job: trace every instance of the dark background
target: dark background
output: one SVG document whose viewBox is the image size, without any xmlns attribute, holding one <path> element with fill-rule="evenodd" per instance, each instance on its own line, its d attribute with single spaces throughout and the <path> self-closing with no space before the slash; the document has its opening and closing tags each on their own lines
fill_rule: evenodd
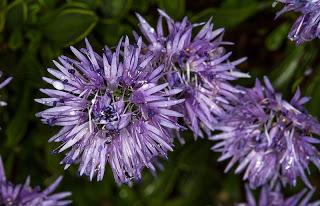
<svg viewBox="0 0 320 206">
<path fill-rule="evenodd" d="M 240 177 L 232 172 L 224 175 L 223 170 L 226 164 L 217 162 L 218 155 L 209 150 L 213 143 L 207 140 L 194 141 L 190 134 L 184 133 L 187 143 L 182 147 L 177 141 L 175 151 L 169 154 L 169 161 L 163 160 L 164 169 L 154 176 L 146 170 L 141 181 L 132 187 L 124 186 L 119 187 L 115 184 L 109 167 L 102 182 L 91 182 L 85 177 L 78 177 L 77 172 L 78 164 L 67 171 L 58 163 L 64 155 L 52 155 L 51 152 L 57 145 L 46 142 L 58 129 L 43 125 L 34 114 L 44 108 L 36 103 L 32 99 L 44 96 L 37 89 L 49 86 L 42 83 L 41 76 L 48 76 L 45 68 L 53 66 L 52 61 L 62 54 L 71 55 L 68 46 L 73 45 L 82 47 L 86 35 L 97 51 L 102 50 L 104 43 L 113 48 L 121 35 L 131 35 L 132 29 L 137 30 L 136 12 L 140 13 L 154 24 L 157 16 L 156 8 L 164 8 L 174 19 L 179 20 L 186 15 L 194 22 L 205 21 L 212 16 L 216 27 L 226 27 L 225 40 L 232 41 L 235 45 L 226 47 L 228 51 L 234 51 L 232 60 L 245 56 L 249 59 L 238 68 L 250 72 L 253 79 L 237 82 L 245 86 L 252 86 L 255 77 L 269 76 L 277 89 L 282 92 L 285 98 L 290 98 L 297 87 L 301 88 L 304 95 L 312 96 L 312 101 L 307 105 L 311 114 L 320 117 L 320 106 L 319 39 L 299 47 L 287 39 L 287 34 L 297 15 L 292 12 L 274 21 L 275 14 L 281 6 L 272 7 L 272 1 L 265 0 L 147 0 L 21 0 L 12 1 L 0 0 L 0 68 L 6 75 L 15 77 L 10 85 L 1 91 L 1 98 L 7 100 L 9 105 L 0 109 L 1 116 L 0 121 L 0 153 L 4 161 L 7 175 L 13 182 L 23 182 L 27 175 L 31 175 L 32 185 L 40 185 L 43 189 L 62 173 L 65 177 L 58 191 L 72 191 L 74 205 L 135 205 L 169 206 L 188 205 L 231 205 L 235 202 L 244 201 L 243 183 Z M 315 168 L 311 168 L 312 172 L 311 180 L 315 186 L 319 186 L 319 176 Z M 297 188 L 288 188 L 285 194 L 292 194 L 302 189 L 300 180 Z M 316 194 L 315 199 L 320 196 Z"/>
</svg>

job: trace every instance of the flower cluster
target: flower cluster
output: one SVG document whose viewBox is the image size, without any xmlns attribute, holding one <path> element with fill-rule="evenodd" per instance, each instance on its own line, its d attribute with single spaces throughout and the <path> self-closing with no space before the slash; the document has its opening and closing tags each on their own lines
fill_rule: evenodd
<svg viewBox="0 0 320 206">
<path fill-rule="evenodd" d="M 223 41 L 224 29 L 214 29 L 211 19 L 207 22 L 193 24 L 186 17 L 181 21 L 176 22 L 163 11 L 158 9 L 160 15 L 156 28 L 152 27 L 141 15 L 137 14 L 142 37 L 134 31 L 135 43 L 130 43 L 128 37 L 122 38 L 114 50 L 106 46 L 101 53 L 95 52 L 86 38 L 86 47 L 79 50 L 71 46 L 75 58 L 60 56 L 57 61 L 53 61 L 56 68 L 46 69 L 53 77 L 42 77 L 45 82 L 52 85 L 54 89 L 40 89 L 47 97 L 34 100 L 49 107 L 36 115 L 46 124 L 63 128 L 49 140 L 61 144 L 53 153 L 67 152 L 61 163 L 67 168 L 74 164 L 79 164 L 79 174 L 102 181 L 107 163 L 111 168 L 117 184 L 129 183 L 141 179 L 141 173 L 145 167 L 155 171 L 155 161 L 161 157 L 167 158 L 167 152 L 173 150 L 174 137 L 181 139 L 179 132 L 187 127 L 193 132 L 195 138 L 208 136 L 210 140 L 219 141 L 213 146 L 213 150 L 223 153 L 219 160 L 231 159 L 225 171 L 229 171 L 237 163 L 236 173 L 244 172 L 243 178 L 248 181 L 251 188 L 263 187 L 259 205 L 288 205 L 307 204 L 311 198 L 312 192 L 302 199 L 305 191 L 287 199 L 280 194 L 280 186 L 295 185 L 300 178 L 309 188 L 313 188 L 307 176 L 311 163 L 320 169 L 320 154 L 316 147 L 320 140 L 312 135 L 320 135 L 320 123 L 306 112 L 304 105 L 309 99 L 301 96 L 299 89 L 290 102 L 283 100 L 280 94 L 275 91 L 269 80 L 265 76 L 263 84 L 258 80 L 253 88 L 234 87 L 232 82 L 241 78 L 251 77 L 235 68 L 247 58 L 230 61 L 231 52 L 226 52 L 225 46 L 232 43 Z M 292 1 L 278 0 L 286 5 L 278 15 L 291 10 L 301 11 L 304 15 L 298 19 L 289 36 L 299 44 L 317 37 L 319 5 L 318 1 Z M 258 205 L 247 186 L 248 206 Z M 319 205 L 319 203 L 310 203 L 310 205 Z"/>
<path fill-rule="evenodd" d="M 241 91 L 231 85 L 230 81 L 249 76 L 250 75 L 240 72 L 235 67 L 247 58 L 243 58 L 232 62 L 228 60 L 232 52 L 226 52 L 224 46 L 232 43 L 223 41 L 224 28 L 216 29 L 215 30 L 210 18 L 208 22 L 194 24 L 189 21 L 186 16 L 181 22 L 175 22 L 163 10 L 158 10 L 160 15 L 156 29 L 150 26 L 143 17 L 137 14 L 140 24 L 140 29 L 147 41 L 143 48 L 147 53 L 151 53 L 154 57 L 152 61 L 153 65 L 163 65 L 165 74 L 163 77 L 164 81 L 169 83 L 169 87 L 173 89 L 178 89 L 182 91 L 177 97 L 185 99 L 184 103 L 176 106 L 177 110 L 185 116 L 183 118 L 186 125 L 193 131 L 195 138 L 200 137 L 204 137 L 204 132 L 210 136 L 214 124 L 217 123 L 219 118 L 224 115 L 225 109 L 229 107 L 229 102 L 234 100 Z M 193 32 L 199 28 L 199 33 Z"/>
<path fill-rule="evenodd" d="M 0 89 L 4 88 L 8 83 L 9 85 L 9 83 L 12 79 L 12 77 L 10 77 L 4 80 L 5 81 L 0 82 Z M 0 100 L 0 108 L 2 106 L 6 106 L 6 102 Z M 0 79 L 2 75 L 2 74 L 1 70 L 0 73 Z"/>
<path fill-rule="evenodd" d="M 248 186 L 246 186 L 246 196 L 247 198 L 246 203 L 239 203 L 235 205 L 237 206 L 299 206 L 318 206 L 320 205 L 320 201 L 313 202 L 309 202 L 315 190 L 310 191 L 305 195 L 307 191 L 306 189 L 305 189 L 298 193 L 290 197 L 286 198 L 282 195 L 281 189 L 279 185 L 274 189 L 269 188 L 271 187 L 265 186 L 261 188 L 260 194 L 259 201 L 257 202 L 254 197 L 252 193 L 252 192 Z"/>
<path fill-rule="evenodd" d="M 79 172 L 92 178 L 96 175 L 98 181 L 103 179 L 106 163 L 110 165 L 117 183 L 128 183 L 141 178 L 141 170 L 146 167 L 154 171 L 153 161 L 158 157 L 166 157 L 168 151 L 172 150 L 174 136 L 179 135 L 179 131 L 186 128 L 178 124 L 179 118 L 184 118 L 187 126 L 191 128 L 196 136 L 204 137 L 203 131 L 210 135 L 214 125 L 230 105 L 229 101 L 234 101 L 242 91 L 231 86 L 230 81 L 249 76 L 238 71 L 234 68 L 246 58 L 231 62 L 228 59 L 232 53 L 225 53 L 223 46 L 231 43 L 222 41 L 223 29 L 214 30 L 210 19 L 207 23 L 199 24 L 192 24 L 185 18 L 180 22 L 174 22 L 164 11 L 159 10 L 160 16 L 156 32 L 139 14 L 140 27 L 143 34 L 148 43 L 144 43 L 142 38 L 135 34 L 136 44 L 130 44 L 128 37 L 119 41 L 117 48 L 113 51 L 106 47 L 103 54 L 96 53 L 86 39 L 86 48 L 78 50 L 70 47 L 77 59 L 72 59 L 65 56 L 59 57 L 59 62 L 53 61 L 57 69 L 48 68 L 48 72 L 53 75 L 55 79 L 44 77 L 44 81 L 52 85 L 55 89 L 40 89 L 49 97 L 36 99 L 37 102 L 52 107 L 36 114 L 44 123 L 64 127 L 49 141 L 62 142 L 61 146 L 55 152 L 69 151 L 61 163 L 67 168 L 73 163 L 80 163 Z M 192 38 L 194 28 L 203 25 L 199 32 Z M 162 23 L 166 19 L 166 28 Z"/>
<path fill-rule="evenodd" d="M 313 134 L 320 134 L 320 123 L 305 112 L 303 106 L 309 99 L 305 97 L 300 98 L 300 92 L 298 89 L 290 103 L 282 99 L 280 94 L 277 94 L 269 81 L 265 76 L 264 81 L 264 87 L 258 79 L 254 88 L 248 89 L 244 89 L 245 93 L 239 96 L 239 101 L 215 127 L 222 132 L 213 136 L 209 139 L 220 141 L 213 148 L 214 150 L 223 153 L 219 161 L 231 158 L 226 170 L 227 171 L 238 162 L 239 164 L 236 169 L 236 174 L 244 171 L 244 179 L 249 181 L 251 187 L 254 188 L 270 183 L 274 185 L 278 180 L 285 184 L 295 185 L 299 176 L 308 187 L 312 187 L 305 172 L 308 168 L 309 164 L 312 163 L 320 169 L 320 154 L 314 144 L 320 143 L 319 139 L 313 137 Z"/>
<path fill-rule="evenodd" d="M 97 180 L 103 180 L 106 162 L 110 164 L 115 178 L 118 183 L 127 183 L 141 178 L 141 170 L 145 167 L 154 169 L 152 162 L 158 156 L 166 157 L 167 151 L 172 149 L 172 140 L 171 136 L 172 130 L 178 130 L 182 127 L 177 123 L 177 118 L 183 115 L 171 109 L 171 107 L 182 103 L 184 99 L 176 99 L 172 96 L 182 91 L 178 89 L 170 89 L 168 83 L 157 83 L 163 70 L 163 66 L 154 67 L 150 62 L 153 56 L 141 53 L 142 42 L 140 38 L 135 45 L 130 44 L 127 36 L 124 41 L 120 40 L 115 52 L 106 47 L 102 55 L 95 53 L 86 39 L 86 48 L 79 50 L 71 47 L 72 51 L 77 58 L 77 60 L 63 56 L 59 58 L 60 63 L 53 61 L 57 68 L 47 70 L 57 79 L 43 78 L 47 83 L 52 84 L 55 89 L 41 89 L 42 92 L 50 97 L 39 99 L 35 101 L 52 107 L 37 114 L 45 124 L 63 126 L 58 134 L 49 141 L 62 142 L 62 146 L 56 150 L 60 152 L 71 149 L 61 163 L 65 164 L 65 168 L 76 162 L 80 163 L 79 171 L 80 175 L 85 174 L 91 179 L 97 174 Z"/>
<path fill-rule="evenodd" d="M 69 192 L 64 192 L 52 194 L 57 187 L 60 183 L 62 179 L 60 176 L 54 183 L 52 183 L 49 187 L 42 191 L 41 191 L 39 187 L 32 188 L 30 185 L 30 178 L 28 177 L 23 185 L 21 184 L 15 185 L 6 179 L 5 173 L 3 165 L 1 158 L 0 159 L 0 205 L 9 206 L 13 205 L 18 206 L 55 206 L 59 205 L 61 206 L 68 205 L 72 202 L 64 199 L 72 194 Z"/>
<path fill-rule="evenodd" d="M 320 10 L 320 0 L 277 0 L 275 1 L 284 4 L 283 9 L 277 13 L 277 17 L 287 12 L 293 11 L 297 12 L 301 14 L 297 19 L 293 25 L 291 30 L 289 34 L 289 38 L 294 41 L 298 44 L 301 44 L 307 41 L 310 41 L 316 38 L 320 38 L 320 16 L 319 18 Z"/>
</svg>

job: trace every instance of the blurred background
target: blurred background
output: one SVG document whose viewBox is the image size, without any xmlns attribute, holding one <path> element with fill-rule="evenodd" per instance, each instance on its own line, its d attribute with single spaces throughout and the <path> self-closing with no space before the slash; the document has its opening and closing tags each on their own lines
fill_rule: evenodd
<svg viewBox="0 0 320 206">
<path fill-rule="evenodd" d="M 225 40 L 232 41 L 235 45 L 226 47 L 228 51 L 233 51 L 232 60 L 245 56 L 249 57 L 247 61 L 240 65 L 240 69 L 251 73 L 253 79 L 237 82 L 245 86 L 252 86 L 255 77 L 269 76 L 277 89 L 282 92 L 285 98 L 290 98 L 297 87 L 301 88 L 304 95 L 312 96 L 312 101 L 307 105 L 311 114 L 320 118 L 320 105 L 319 40 L 315 40 L 298 47 L 287 39 L 287 34 L 297 15 L 292 13 L 274 20 L 276 11 L 280 9 L 280 4 L 273 8 L 272 1 L 263 0 L 114 0 L 0 0 L 0 68 L 6 75 L 15 77 L 10 85 L 1 91 L 1 98 L 8 102 L 8 106 L 0 108 L 0 124 L 2 129 L 0 133 L 0 153 L 5 163 L 7 176 L 15 183 L 23 182 L 27 175 L 31 176 L 32 185 L 39 185 L 43 188 L 52 182 L 60 175 L 64 173 L 64 181 L 57 191 L 72 191 L 73 205 L 96 205 L 100 206 L 127 205 L 139 206 L 148 205 L 154 206 L 219 205 L 232 205 L 236 202 L 245 200 L 243 183 L 240 177 L 231 173 L 223 174 L 226 163 L 217 163 L 218 155 L 209 150 L 213 143 L 206 140 L 194 141 L 190 134 L 184 133 L 186 143 L 183 147 L 176 141 L 175 151 L 169 154 L 169 160 L 163 160 L 163 169 L 155 176 L 146 171 L 141 182 L 131 187 L 125 186 L 118 187 L 115 183 L 109 168 L 102 182 L 91 182 L 85 177 L 77 177 L 77 165 L 65 172 L 59 162 L 64 155 L 52 155 L 51 151 L 57 146 L 46 142 L 58 129 L 41 124 L 34 114 L 44 108 L 36 103 L 32 99 L 43 96 L 37 89 L 48 86 L 42 82 L 41 77 L 48 75 L 45 68 L 53 66 L 52 61 L 62 54 L 70 56 L 69 46 L 83 47 L 84 39 L 87 36 L 97 51 L 102 50 L 104 43 L 113 48 L 122 34 L 132 36 L 132 30 L 138 30 L 135 12 L 139 12 L 154 24 L 158 15 L 156 9 L 161 8 L 167 11 L 174 19 L 179 20 L 186 15 L 194 22 L 207 21 L 211 16 L 217 28 L 226 27 Z M 313 185 L 319 186 L 319 177 L 315 168 L 311 168 Z M 298 187 L 285 190 L 288 195 L 301 190 L 299 181 Z M 314 199 L 319 199 L 320 195 L 316 194 Z"/>
</svg>

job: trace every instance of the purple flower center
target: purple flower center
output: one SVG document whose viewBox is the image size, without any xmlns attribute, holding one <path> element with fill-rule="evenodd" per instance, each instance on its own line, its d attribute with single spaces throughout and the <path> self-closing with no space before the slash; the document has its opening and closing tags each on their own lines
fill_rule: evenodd
<svg viewBox="0 0 320 206">
<path fill-rule="evenodd" d="M 118 126 L 119 116 L 118 112 L 116 110 L 115 106 L 110 104 L 107 105 L 106 102 L 103 101 L 103 99 L 99 99 L 93 106 L 93 112 L 92 110 L 93 118 L 92 116 L 93 121 L 98 128 L 105 130 L 107 130 L 112 133 L 116 131 L 117 131 Z"/>
<path fill-rule="evenodd" d="M 145 101 L 144 94 L 140 91 L 136 91 L 138 92 L 134 92 L 131 98 L 131 101 L 136 104 L 141 104 L 145 103 Z"/>
</svg>

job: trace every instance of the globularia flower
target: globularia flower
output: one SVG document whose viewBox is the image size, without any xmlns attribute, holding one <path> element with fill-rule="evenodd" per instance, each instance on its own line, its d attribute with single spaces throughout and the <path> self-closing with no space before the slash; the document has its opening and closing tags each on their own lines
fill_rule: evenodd
<svg viewBox="0 0 320 206">
<path fill-rule="evenodd" d="M 248 186 L 246 186 L 246 203 L 239 203 L 235 205 L 238 206 L 318 206 L 320 205 L 320 201 L 313 202 L 309 202 L 315 190 L 313 190 L 309 191 L 306 196 L 307 189 L 305 189 L 298 193 L 290 197 L 286 198 L 284 196 L 281 191 L 281 189 L 278 185 L 275 189 L 271 189 L 270 187 L 266 186 L 262 187 L 258 201 L 257 202 L 252 193 L 252 192 Z"/>
<path fill-rule="evenodd" d="M 276 93 L 269 80 L 265 77 L 265 86 L 262 85 L 258 79 L 254 88 L 249 89 L 245 89 L 245 94 L 238 96 L 239 100 L 235 107 L 224 117 L 220 124 L 215 127 L 223 133 L 213 135 L 210 139 L 220 141 L 213 148 L 214 150 L 222 153 L 220 161 L 231 158 L 226 170 L 227 171 L 238 162 L 239 164 L 236 170 L 236 174 L 245 170 L 244 179 L 249 181 L 251 187 L 254 188 L 269 183 L 273 184 L 279 180 L 284 184 L 295 185 L 299 176 L 308 187 L 312 187 L 305 173 L 308 169 L 309 163 L 313 163 L 320 169 L 320 154 L 314 144 L 320 143 L 318 138 L 313 137 L 314 134 L 320 135 L 320 123 L 305 112 L 303 106 L 309 99 L 305 97 L 301 98 L 299 89 L 295 94 L 290 103 L 282 99 L 280 94 Z"/>
<path fill-rule="evenodd" d="M 248 75 L 237 71 L 235 67 L 246 59 L 244 58 L 232 62 L 228 60 L 232 52 L 225 52 L 224 45 L 230 44 L 230 42 L 223 42 L 224 29 L 214 29 L 211 19 L 207 22 L 196 24 L 192 24 L 186 16 L 181 22 L 174 22 L 164 11 L 159 10 L 160 15 L 156 29 L 150 26 L 143 17 L 137 14 L 140 24 L 140 29 L 148 43 L 143 45 L 143 49 L 146 53 L 150 53 L 155 56 L 151 62 L 156 66 L 164 63 L 164 81 L 169 83 L 169 88 L 183 90 L 177 97 L 185 99 L 185 103 L 177 106 L 178 111 L 184 114 L 184 120 L 186 124 L 194 133 L 196 137 L 204 137 L 203 132 L 210 134 L 218 118 L 224 115 L 224 110 L 228 107 L 229 101 L 236 99 L 235 94 L 242 92 L 230 84 L 230 80 L 235 80 L 240 77 L 248 77 Z M 202 27 L 199 32 L 195 34 L 194 29 L 202 25 Z M 165 19 L 165 27 L 162 19 Z"/>
<path fill-rule="evenodd" d="M 296 42 L 297 44 L 301 44 L 307 41 L 309 41 L 320 37 L 320 0 L 276 0 L 276 2 L 280 2 L 284 4 L 283 9 L 277 13 L 277 17 L 287 12 L 293 11 L 297 12 L 301 14 L 295 22 L 288 36 L 291 40 Z"/>
<path fill-rule="evenodd" d="M 0 89 L 4 88 L 8 83 L 9 85 L 9 83 L 12 79 L 12 77 L 10 77 L 4 80 L 5 81 L 0 82 Z M 6 102 L 0 100 L 0 108 L 2 106 L 6 106 Z M 0 73 L 0 79 L 2 75 L 2 74 L 1 70 Z"/>
<path fill-rule="evenodd" d="M 6 179 L 5 173 L 2 161 L 0 156 L 0 205 L 9 206 L 58 206 L 69 205 L 72 201 L 63 199 L 71 195 L 71 192 L 64 192 L 53 194 L 52 193 L 58 186 L 63 178 L 59 177 L 54 183 L 52 183 L 49 187 L 42 191 L 37 187 L 32 188 L 30 185 L 30 177 L 27 178 L 24 184 L 15 185 Z"/>
<path fill-rule="evenodd" d="M 126 37 L 125 42 L 121 39 L 114 53 L 107 46 L 101 57 L 94 51 L 86 39 L 86 48 L 79 50 L 71 47 L 72 51 L 79 60 L 75 60 L 64 56 L 59 57 L 60 63 L 53 61 L 58 69 L 47 69 L 57 79 L 43 78 L 47 83 L 52 84 L 55 89 L 40 89 L 50 97 L 35 100 L 50 107 L 52 107 L 37 114 L 45 124 L 63 126 L 60 132 L 49 140 L 62 143 L 61 147 L 57 149 L 57 153 L 70 149 L 66 156 L 61 163 L 67 168 L 74 163 L 80 163 L 79 171 L 80 175 L 86 174 L 91 180 L 96 174 L 98 182 L 103 179 L 106 163 L 110 164 L 115 178 L 118 183 L 127 183 L 141 178 L 141 170 L 145 167 L 154 169 L 152 162 L 157 156 L 166 157 L 167 151 L 172 149 L 172 130 L 182 128 L 177 123 L 177 117 L 181 117 L 181 114 L 171 109 L 172 106 L 182 103 L 183 99 L 178 100 L 171 97 L 182 91 L 178 89 L 169 89 L 168 83 L 158 84 L 157 82 L 163 71 L 163 65 L 154 68 L 150 63 L 153 56 L 148 54 L 144 56 L 141 52 L 141 39 L 137 40 L 137 45 L 131 45 Z"/>
</svg>

